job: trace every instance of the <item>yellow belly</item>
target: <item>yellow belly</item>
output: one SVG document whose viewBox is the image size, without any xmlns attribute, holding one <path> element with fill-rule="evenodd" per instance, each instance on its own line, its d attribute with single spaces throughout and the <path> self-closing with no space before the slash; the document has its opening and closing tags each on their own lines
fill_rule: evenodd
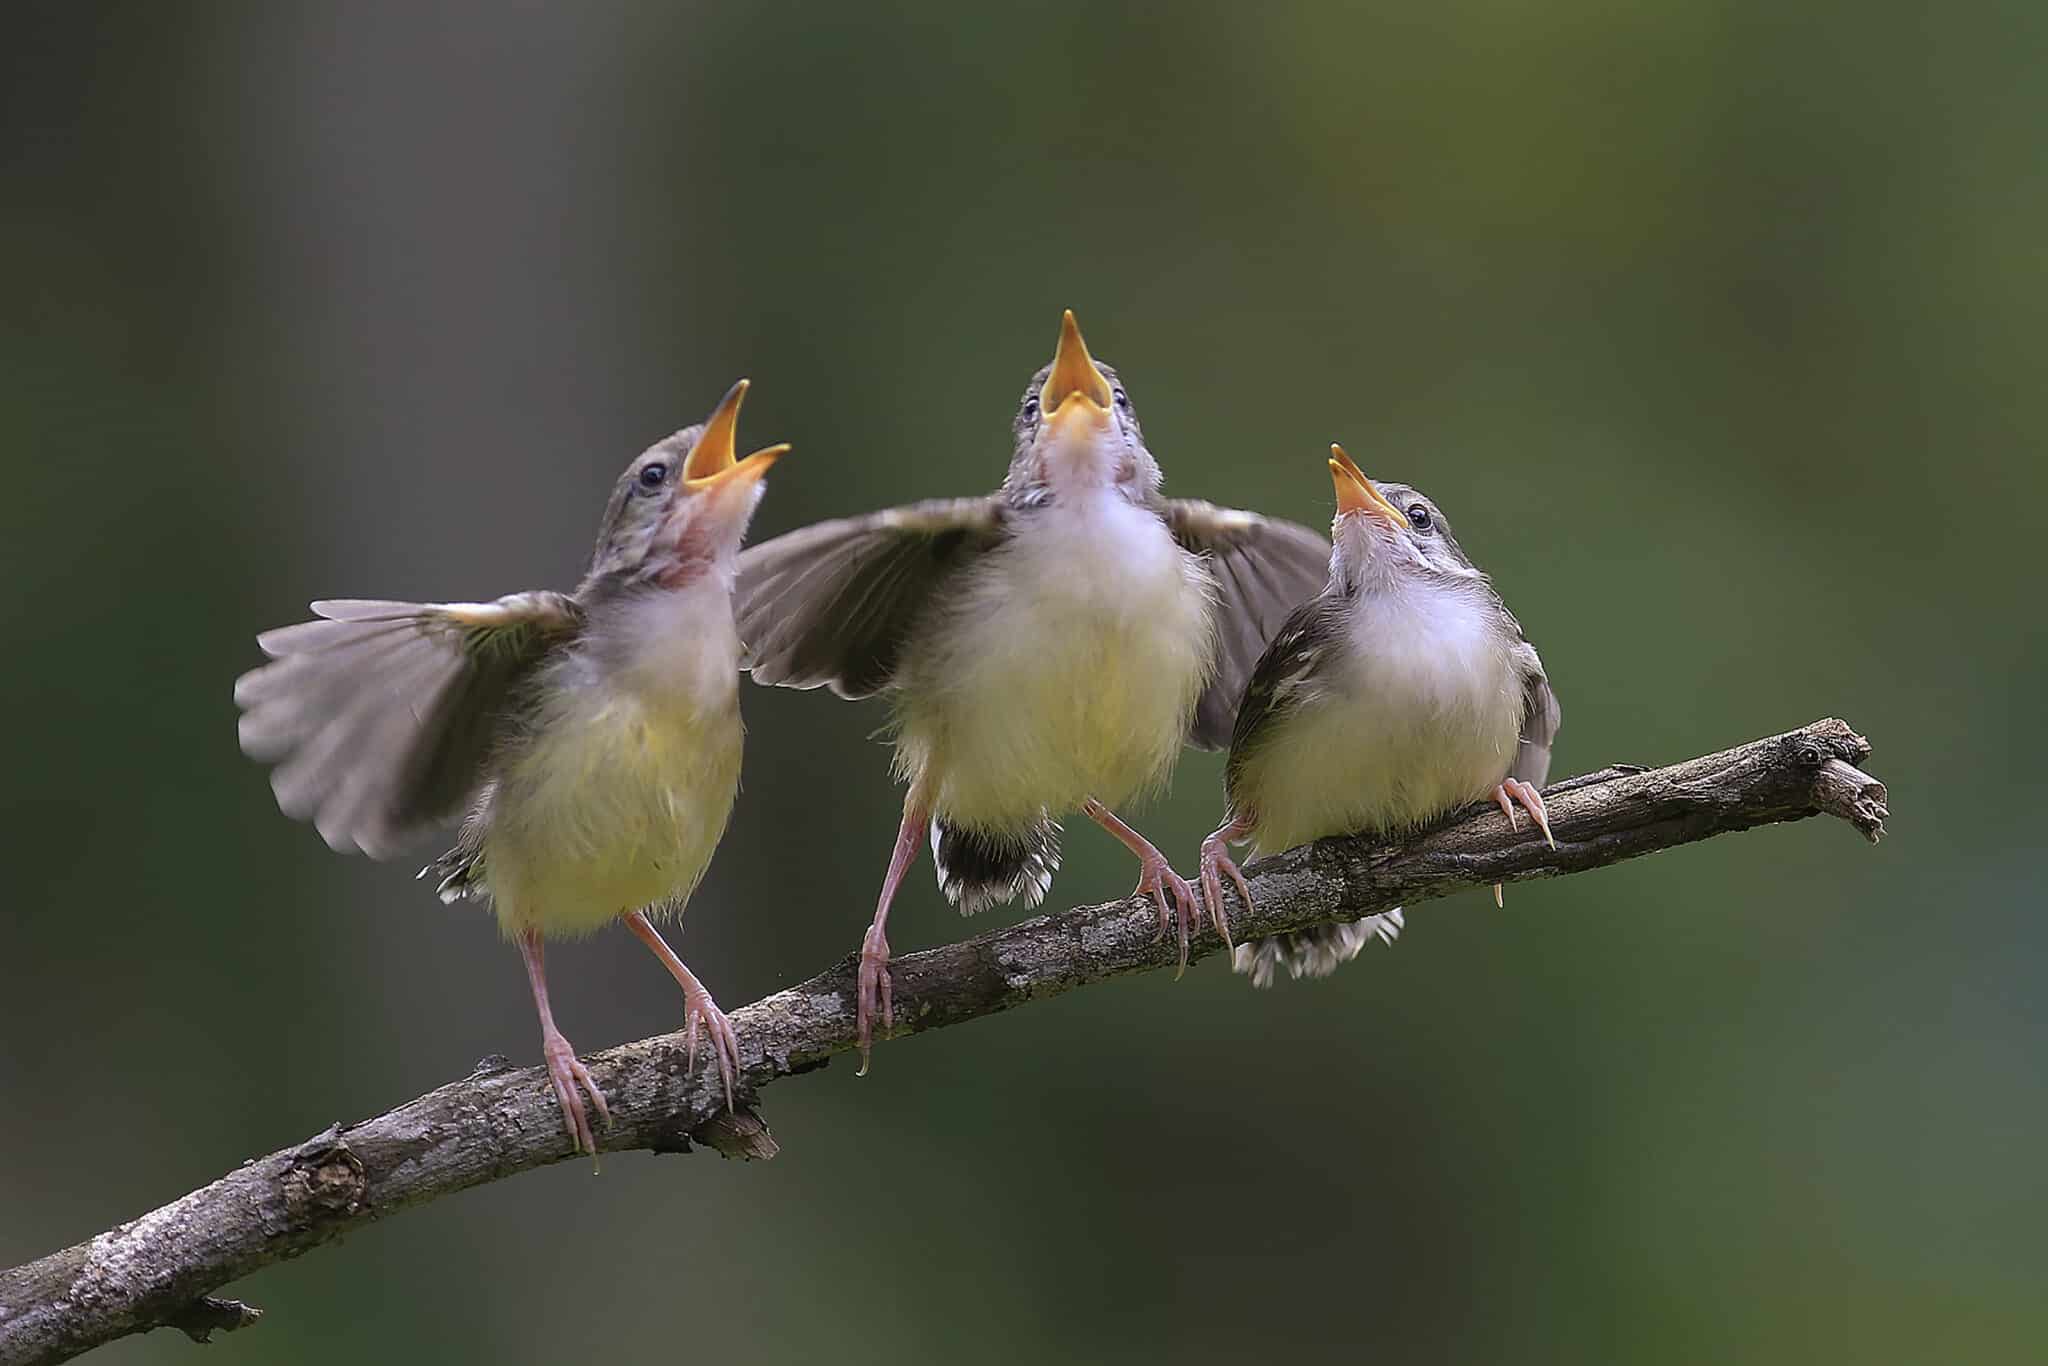
<svg viewBox="0 0 2048 1366">
<path fill-rule="evenodd" d="M 1082 517 L 999 551 L 964 587 L 945 627 L 915 645 L 898 711 L 897 768 L 917 799 L 953 824 L 989 829 L 1012 828 L 1071 811 L 1090 795 L 1112 805 L 1164 780 L 1183 744 L 1192 711 L 1209 674 L 1213 655 L 1212 584 L 1205 564 L 1182 551 L 1157 520 L 1114 507 L 1092 521 Z"/>
<path fill-rule="evenodd" d="M 1518 747 L 1522 691 L 1507 637 L 1484 601 L 1460 592 L 1362 604 L 1346 652 L 1331 661 L 1323 695 L 1274 725 L 1275 732 L 1243 758 L 1230 799 L 1257 822 L 1252 839 L 1261 853 L 1283 849 L 1333 834 L 1360 831 L 1386 832 L 1413 827 L 1487 795 L 1506 775 Z"/>
<path fill-rule="evenodd" d="M 634 910 L 680 908 L 700 879 L 725 828 L 740 776 L 742 739 L 736 695 L 704 713 L 652 707 L 627 694 L 599 701 L 574 699 L 508 759 L 500 774 L 483 855 L 499 920 L 507 935 L 533 927 L 550 936 L 585 935 Z"/>
<path fill-rule="evenodd" d="M 1411 718 L 1408 725 L 1382 725 L 1370 706 L 1330 703 L 1301 718 L 1246 764 L 1237 793 L 1258 821 L 1251 835 L 1256 852 L 1275 852 L 1330 835 L 1360 831 L 1391 832 L 1419 825 L 1487 795 L 1506 775 L 1518 745 L 1518 710 L 1505 704 L 1481 713 Z"/>
</svg>

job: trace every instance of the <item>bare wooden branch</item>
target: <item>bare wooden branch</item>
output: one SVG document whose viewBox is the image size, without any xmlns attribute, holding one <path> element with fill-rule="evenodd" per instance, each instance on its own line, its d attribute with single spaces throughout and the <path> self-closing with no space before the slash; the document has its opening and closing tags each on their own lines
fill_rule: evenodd
<svg viewBox="0 0 2048 1366">
<path fill-rule="evenodd" d="M 574 1155 L 543 1071 L 491 1058 L 466 1077 L 383 1114 L 247 1163 L 208 1186 L 70 1248 L 0 1274 L 0 1366 L 61 1361 L 119 1336 L 172 1325 L 195 1335 L 251 1324 L 259 1312 L 210 1294 L 227 1283 L 414 1205 Z M 1240 940 L 1349 919 L 1497 882 L 1578 872 L 1728 832 L 1825 813 L 1842 817 L 1875 841 L 1887 816 L 1885 787 L 1858 769 L 1870 746 L 1839 719 L 1652 771 L 1622 766 L 1559 782 L 1545 792 L 1558 848 L 1550 850 L 1525 821 L 1517 833 L 1496 809 L 1475 807 L 1430 833 L 1393 843 L 1358 837 L 1330 839 L 1261 861 L 1248 870 L 1257 906 L 1232 906 L 1233 932 Z M 777 1079 L 817 1068 L 854 1045 L 853 957 L 735 1013 L 744 1070 L 739 1113 L 725 1114 L 714 1073 L 688 1071 L 680 1032 L 622 1045 L 586 1059 L 610 1100 L 615 1124 L 601 1137 L 607 1150 L 685 1151 L 698 1144 L 738 1157 L 771 1157 L 776 1146 L 754 1108 L 759 1090 Z M 1102 980 L 1174 965 L 1175 945 L 1158 937 L 1150 903 L 1129 899 L 1034 918 L 948 946 L 908 955 L 895 961 L 896 1037 L 963 1022 Z M 1197 959 L 1224 947 L 1211 932 L 1191 946 Z"/>
</svg>

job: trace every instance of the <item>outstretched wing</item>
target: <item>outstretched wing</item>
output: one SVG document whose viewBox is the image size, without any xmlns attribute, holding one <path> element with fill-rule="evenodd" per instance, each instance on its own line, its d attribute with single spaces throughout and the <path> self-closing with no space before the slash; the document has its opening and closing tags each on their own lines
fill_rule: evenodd
<svg viewBox="0 0 2048 1366">
<path fill-rule="evenodd" d="M 477 785 L 511 689 L 553 647 L 572 638 L 583 622 L 575 600 L 557 593 L 533 591 L 483 603 L 414 603 L 367 600 L 315 601 L 316 620 L 265 632 L 257 642 L 272 661 L 240 677 L 235 685 L 240 745 L 253 759 L 277 765 L 271 780 L 280 808 L 292 818 L 311 820 L 331 848 L 388 858 L 415 837 L 454 818 Z"/>
<path fill-rule="evenodd" d="M 781 536 L 742 552 L 738 564 L 734 614 L 755 682 L 804 689 L 827 685 L 842 698 L 863 698 L 886 688 L 893 680 L 902 647 L 940 582 L 1003 539 L 1003 505 L 993 497 L 928 501 L 859 517 L 824 522 Z"/>
<path fill-rule="evenodd" d="M 1198 500 L 1168 500 L 1163 507 L 1167 523 L 1180 544 L 1191 552 L 1208 554 L 1218 588 L 1216 669 L 1197 705 L 1189 742 L 1204 749 L 1223 749 L 1230 741 L 1239 700 L 1268 643 L 1289 613 L 1319 592 L 1328 581 L 1330 546 L 1320 535 L 1300 525 Z"/>
</svg>

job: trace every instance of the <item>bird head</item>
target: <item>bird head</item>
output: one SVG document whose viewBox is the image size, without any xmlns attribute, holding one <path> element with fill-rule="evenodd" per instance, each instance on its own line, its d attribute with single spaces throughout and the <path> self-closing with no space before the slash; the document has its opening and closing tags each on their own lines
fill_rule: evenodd
<svg viewBox="0 0 2048 1366">
<path fill-rule="evenodd" d="M 1332 525 L 1333 567 L 1347 584 L 1356 585 L 1368 578 L 1405 572 L 1455 577 L 1481 577 L 1452 536 L 1448 524 L 1431 500 L 1406 484 L 1372 481 L 1338 445 L 1332 444 L 1328 463 L 1336 493 L 1337 509 Z"/>
<path fill-rule="evenodd" d="M 1091 357 L 1071 309 L 1065 312 L 1053 362 L 1036 372 L 1025 390 L 1013 428 L 1015 448 L 1006 490 L 1029 501 L 1042 501 L 1099 488 L 1115 488 L 1136 500 L 1149 496 L 1160 485 L 1160 470 L 1144 444 L 1131 401 L 1115 369 Z"/>
<path fill-rule="evenodd" d="M 614 489 L 590 571 L 589 580 L 675 586 L 708 567 L 730 568 L 753 512 L 763 493 L 762 476 L 791 447 L 781 443 L 736 459 L 736 422 L 749 382 L 743 378 L 733 385 L 706 421 L 681 430 L 648 448 L 625 469 Z"/>
</svg>

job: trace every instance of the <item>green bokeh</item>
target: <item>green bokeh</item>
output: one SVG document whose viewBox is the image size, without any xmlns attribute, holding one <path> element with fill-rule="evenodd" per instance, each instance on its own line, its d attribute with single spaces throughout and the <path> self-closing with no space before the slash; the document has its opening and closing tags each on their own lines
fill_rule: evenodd
<svg viewBox="0 0 2048 1366">
<path fill-rule="evenodd" d="M 1838 713 L 1871 736 L 1898 815 L 1878 851 L 1835 824 L 1766 830 L 1582 877 L 1422 907 L 1405 939 L 1325 984 L 1254 995 L 1220 968 L 1105 987 L 919 1041 L 768 1094 L 783 1155 L 767 1166 L 633 1156 L 547 1170 L 409 1213 L 238 1288 L 272 1313 L 207 1362 L 831 1360 L 1994 1361 L 2033 1359 L 2048 1332 L 2041 838 L 2043 469 L 2048 12 L 2036 5 L 1038 6 L 987 16 L 948 6 L 434 7 L 43 7 L 10 17 L 1 61 L 0 370 L 5 753 L 0 848 L 0 1264 L 74 1241 L 266 1151 L 459 1075 L 481 1054 L 537 1055 L 518 963 L 479 914 L 439 907 L 406 868 L 340 860 L 274 810 L 260 772 L 235 752 L 228 682 L 255 659 L 251 636 L 326 594 L 471 596 L 572 581 L 615 469 L 749 374 L 748 436 L 792 441 L 756 531 L 995 483 L 1011 404 L 1069 306 L 1130 381 L 1170 488 L 1322 523 L 1327 442 L 1436 496 L 1542 648 L 1566 709 L 1557 772 L 1677 758 Z M 873 709 L 750 688 L 747 787 L 682 946 L 728 1006 L 798 979 L 855 946 L 897 817 Z M 676 1025 L 674 988 L 624 935 L 551 954 L 563 1026 L 586 1049 Z M 1189 855 L 1218 812 L 1217 759 L 1193 754 L 1140 826 Z M 1077 829 L 1055 901 L 1101 900 L 1129 884 L 1123 852 Z M 965 934 L 921 873 L 894 922 L 903 950 Z M 186 1362 L 193 1348 L 162 1333 L 95 1359 Z"/>
</svg>

